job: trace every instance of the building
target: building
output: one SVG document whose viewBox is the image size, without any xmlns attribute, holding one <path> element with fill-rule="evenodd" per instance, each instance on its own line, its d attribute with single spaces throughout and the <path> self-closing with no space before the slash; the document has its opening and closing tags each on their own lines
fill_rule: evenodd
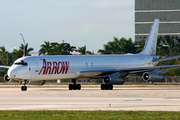
<svg viewBox="0 0 180 120">
<path fill-rule="evenodd" d="M 155 18 L 160 19 L 159 30 L 159 35 L 163 36 L 168 35 L 172 36 L 176 36 L 180 37 L 180 0 L 135 0 L 135 41 L 136 43 L 142 40 L 146 40 L 148 36 L 150 29 Z"/>
</svg>

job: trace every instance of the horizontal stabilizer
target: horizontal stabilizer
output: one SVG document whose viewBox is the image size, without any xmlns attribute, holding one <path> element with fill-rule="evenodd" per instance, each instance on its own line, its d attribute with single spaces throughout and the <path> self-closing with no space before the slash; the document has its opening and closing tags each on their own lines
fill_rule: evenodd
<svg viewBox="0 0 180 120">
<path fill-rule="evenodd" d="M 172 56 L 161 58 L 154 59 L 153 62 L 158 62 L 162 61 L 169 60 L 173 59 L 178 58 L 180 57 L 180 55 L 176 56 Z"/>
</svg>

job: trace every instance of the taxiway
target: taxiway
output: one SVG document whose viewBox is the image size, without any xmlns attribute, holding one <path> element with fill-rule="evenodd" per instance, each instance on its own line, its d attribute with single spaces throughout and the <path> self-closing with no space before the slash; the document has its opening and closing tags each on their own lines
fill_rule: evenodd
<svg viewBox="0 0 180 120">
<path fill-rule="evenodd" d="M 73 90 L 71 91 L 66 88 L 52 87 L 54 88 L 29 88 L 26 92 L 19 90 L 21 89 L 16 87 L 10 88 L 6 88 L 0 87 L 0 110 L 131 110 L 136 111 L 134 110 L 157 111 L 180 111 L 180 87 L 154 87 L 133 87 L 133 86 L 129 88 L 114 88 L 114 90 L 100 90 L 100 88 L 82 88 L 82 90 Z"/>
</svg>

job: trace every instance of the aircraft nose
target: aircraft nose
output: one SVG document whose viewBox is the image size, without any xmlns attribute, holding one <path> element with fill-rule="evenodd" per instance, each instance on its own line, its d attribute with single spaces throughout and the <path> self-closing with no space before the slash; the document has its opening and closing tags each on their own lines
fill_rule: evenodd
<svg viewBox="0 0 180 120">
<path fill-rule="evenodd" d="M 8 76 L 11 78 L 15 78 L 17 74 L 17 70 L 15 69 L 10 70 L 8 72 Z"/>
</svg>

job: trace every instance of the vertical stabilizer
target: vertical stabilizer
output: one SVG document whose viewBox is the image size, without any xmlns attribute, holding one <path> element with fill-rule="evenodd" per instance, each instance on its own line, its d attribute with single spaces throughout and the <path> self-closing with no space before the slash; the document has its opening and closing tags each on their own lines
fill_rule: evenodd
<svg viewBox="0 0 180 120">
<path fill-rule="evenodd" d="M 146 43 L 143 50 L 138 54 L 156 55 L 156 51 L 157 41 L 158 32 L 159 24 L 159 19 L 155 19 L 150 31 L 148 38 L 147 37 Z"/>
</svg>

